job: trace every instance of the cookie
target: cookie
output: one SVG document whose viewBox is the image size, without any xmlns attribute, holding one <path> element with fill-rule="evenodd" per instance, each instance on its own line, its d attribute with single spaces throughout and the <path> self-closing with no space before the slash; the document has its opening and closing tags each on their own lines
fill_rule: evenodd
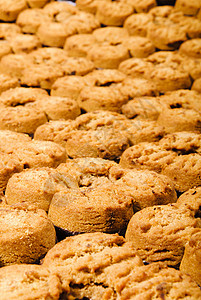
<svg viewBox="0 0 201 300">
<path fill-rule="evenodd" d="M 64 75 L 75 75 L 82 76 L 87 74 L 95 69 L 95 65 L 92 61 L 87 58 L 83 57 L 68 57 L 63 63 L 59 64 L 59 67 L 63 69 Z"/>
<path fill-rule="evenodd" d="M 43 5 L 45 5 L 50 1 L 48 0 L 27 0 L 27 2 L 29 6 L 29 7 L 34 8 L 41 8 L 45 6 Z"/>
<path fill-rule="evenodd" d="M 108 26 L 122 26 L 126 18 L 133 13 L 133 7 L 130 5 L 123 2 L 122 2 L 99 1 L 96 13 L 96 17 L 99 21 L 102 24 Z"/>
<path fill-rule="evenodd" d="M 95 0 L 77 0 L 76 2 L 76 6 L 79 10 L 87 12 L 94 14 L 96 13 L 97 9 L 97 8 L 99 1 Z M 111 1 L 109 0 L 102 0 L 105 1 Z"/>
<path fill-rule="evenodd" d="M 114 26 L 105 26 L 107 27 L 103 27 L 96 29 L 92 32 L 92 36 L 95 38 L 96 42 L 101 43 L 107 43 L 112 45 L 116 45 L 123 42 L 125 38 L 129 36 L 128 32 L 125 28 Z"/>
<path fill-rule="evenodd" d="M 7 204 L 11 205 L 23 202 L 26 202 L 30 204 L 34 204 L 38 208 L 48 211 L 50 203 L 54 194 L 55 193 L 61 190 L 66 190 L 70 187 L 77 187 L 77 182 L 70 177 L 66 175 L 65 177 L 55 170 L 47 167 L 45 168 L 41 168 L 27 169 L 17 175 L 19 176 L 12 176 L 9 181 L 6 187 L 5 195 Z M 35 188 L 37 185 L 37 189 Z"/>
<path fill-rule="evenodd" d="M 66 158 L 66 153 L 64 148 L 57 144 L 50 141 L 42 141 L 32 140 L 29 142 L 25 142 L 15 143 L 14 145 L 9 143 L 4 145 L 5 144 L 0 144 L 0 148 L 3 153 L 12 153 L 16 155 L 19 159 L 25 169 L 27 168 L 46 167 L 53 167 L 53 168 L 57 167 L 60 163 L 65 162 Z"/>
<path fill-rule="evenodd" d="M 67 50 L 68 55 L 74 57 L 86 57 L 89 50 L 93 45 L 95 43 L 95 39 L 92 34 L 77 34 L 67 38 L 65 42 L 63 47 L 66 52 Z"/>
<path fill-rule="evenodd" d="M 3 92 L 12 88 L 18 87 L 19 85 L 19 83 L 17 79 L 16 78 L 12 78 L 11 76 L 1 73 L 0 76 L 0 95 Z"/>
<path fill-rule="evenodd" d="M 201 157 L 199 154 L 195 153 L 191 153 L 187 155 L 182 155 L 175 157 L 173 162 L 169 165 L 163 167 L 162 174 L 166 175 L 167 176 L 173 180 L 176 189 L 180 192 L 184 192 L 191 188 L 201 185 L 200 178 L 200 173 Z"/>
<path fill-rule="evenodd" d="M 45 22 L 49 22 L 51 21 L 51 17 L 47 14 L 42 9 L 38 8 L 34 8 L 30 9 L 26 9 L 19 13 L 18 18 L 17 16 L 16 24 L 20 26 L 21 30 L 25 33 L 34 34 L 38 31 L 37 30 L 41 23 Z"/>
<path fill-rule="evenodd" d="M 23 170 L 23 166 L 16 155 L 12 154 L 10 154 L 0 153 L 0 191 L 1 193 L 5 191 L 6 186 L 9 179 L 14 173 L 20 172 Z"/>
<path fill-rule="evenodd" d="M 9 299 L 17 299 L 22 298 L 28 300 L 28 298 L 36 299 L 39 298 L 48 298 L 52 300 L 57 300 L 62 292 L 61 284 L 59 278 L 55 275 L 51 275 L 47 268 L 32 264 L 16 264 L 8 266 L 1 267 L 0 272 L 0 289 L 2 300 Z"/>
<path fill-rule="evenodd" d="M 0 20 L 3 21 L 10 22 L 15 21 L 19 13 L 23 10 L 27 8 L 27 4 L 25 0 L 16 0 L 18 1 L 8 0 L 6 3 L 2 0 L 0 2 Z"/>
<path fill-rule="evenodd" d="M 20 34 L 13 36 L 10 38 L 8 38 L 9 43 L 11 48 L 14 53 L 19 53 L 23 52 L 28 53 L 32 51 L 37 49 L 37 48 L 41 47 L 41 44 L 39 40 L 35 35 L 27 34 Z"/>
<path fill-rule="evenodd" d="M 172 268 L 167 267 L 164 263 L 158 262 L 143 266 L 134 268 L 131 273 L 124 277 L 120 275 L 120 276 L 115 277 L 116 283 L 116 293 L 122 300 L 129 299 L 135 299 L 140 298 L 144 299 L 147 297 L 152 297 L 160 299 L 169 297 L 175 300 L 179 297 L 180 299 L 184 299 L 187 297 L 194 299 L 199 299 L 201 294 L 199 288 L 195 282 L 187 275 L 179 271 Z"/>
<path fill-rule="evenodd" d="M 27 56 L 29 55 L 25 53 L 21 53 L 19 54 L 10 54 L 3 56 L 0 62 L 0 69 L 1 73 L 3 73 L 12 77 L 16 80 L 21 78 L 23 74 L 26 69 L 32 62 L 32 60 Z"/>
<path fill-rule="evenodd" d="M 122 276 L 129 274 L 132 269 L 142 265 L 142 261 L 133 247 L 132 243 L 125 243 L 125 239 L 120 236 L 112 234 L 100 233 L 97 232 L 78 235 L 73 237 L 69 237 L 57 244 L 46 256 L 43 263 L 43 267 L 47 266 L 52 270 L 56 270 L 61 276 L 62 287 L 67 291 L 67 297 L 71 295 L 75 298 L 81 298 L 85 297 L 90 298 L 95 296 L 98 300 L 105 296 L 113 294 L 113 288 L 112 279 L 114 274 L 123 272 Z M 68 280 L 70 274 L 72 282 Z M 70 291 L 69 290 L 69 285 L 71 286 Z"/>
<path fill-rule="evenodd" d="M 193 58 L 185 56 L 185 59 L 183 63 L 183 67 L 186 72 L 190 75 L 193 80 L 199 79 L 201 76 L 201 59 L 197 58 Z"/>
<path fill-rule="evenodd" d="M 97 69 L 90 72 L 83 77 L 84 81 L 87 86 L 94 86 L 99 87 L 104 86 L 102 87 L 112 86 L 116 83 L 121 83 L 126 77 L 126 75 L 118 70 L 114 69 Z"/>
<path fill-rule="evenodd" d="M 124 39 L 123 44 L 125 44 L 127 47 L 131 56 L 134 57 L 140 58 L 144 58 L 155 52 L 155 48 L 151 41 L 148 38 L 139 36 L 131 36 L 129 37 Z"/>
<path fill-rule="evenodd" d="M 164 126 L 165 130 L 167 133 L 171 133 L 179 131 L 196 131 L 200 132 L 201 128 L 200 129 L 201 119 L 200 113 L 193 109 L 178 108 L 173 106 L 172 108 L 169 108 L 165 106 L 161 113 L 160 114 L 157 121 L 160 125 Z"/>
<path fill-rule="evenodd" d="M 136 14 L 131 14 L 125 21 L 123 25 L 123 27 L 127 29 L 127 30 L 131 36 L 139 36 L 146 37 L 147 35 L 147 31 L 151 23 L 152 18 L 151 15 L 144 13 L 140 13 Z"/>
<path fill-rule="evenodd" d="M 153 66 L 151 63 L 144 60 L 140 58 L 136 58 L 134 57 L 123 61 L 123 62 L 120 63 L 118 69 L 122 72 L 129 76 L 136 77 L 146 78 L 153 68 Z"/>
<path fill-rule="evenodd" d="M 125 150 L 121 156 L 120 160 L 120 164 L 121 166 L 126 168 L 147 169 L 155 171 L 160 173 L 165 166 L 170 164 L 173 163 L 174 159 L 177 155 L 175 152 L 167 150 L 162 147 L 156 143 L 152 143 L 144 142 L 133 146 Z"/>
<path fill-rule="evenodd" d="M 121 108 L 121 106 L 127 102 L 128 101 L 128 97 L 123 95 L 120 91 L 111 85 L 112 86 L 106 87 L 108 86 L 95 86 L 89 87 L 87 86 L 82 89 L 77 100 L 80 107 L 82 109 L 86 112 L 90 112 L 98 110 L 106 110 L 120 112 Z"/>
<path fill-rule="evenodd" d="M 148 96 L 157 96 L 158 94 L 158 89 L 155 83 L 149 80 L 142 78 L 128 77 L 118 85 L 118 87 L 120 91 L 123 95 L 129 97 L 127 98 L 131 99 L 135 97 Z"/>
<path fill-rule="evenodd" d="M 193 83 L 191 87 L 191 90 L 194 90 L 198 92 L 199 93 L 201 93 L 201 78 L 197 78 L 199 79 L 196 79 Z"/>
<path fill-rule="evenodd" d="M 129 56 L 128 49 L 124 46 L 122 44 L 116 45 L 100 44 L 102 45 L 96 44 L 89 49 L 87 56 L 87 58 L 93 62 L 96 68 L 117 69 L 120 63 L 125 60 L 129 58 Z"/>
<path fill-rule="evenodd" d="M 183 207 L 183 206 L 190 210 L 192 213 L 196 218 L 200 218 L 201 208 L 200 210 L 201 200 L 201 187 L 194 187 L 181 194 L 177 201 L 177 203 L 178 205 Z"/>
<path fill-rule="evenodd" d="M 53 84 L 51 88 L 51 93 L 50 91 L 51 96 L 64 97 L 69 97 L 72 99 L 78 100 L 77 99 L 78 97 L 83 87 L 84 89 L 85 85 L 85 81 L 83 76 L 76 75 L 72 76 L 71 75 L 67 75 L 57 79 Z"/>
<path fill-rule="evenodd" d="M 180 46 L 179 51 L 181 54 L 196 58 L 201 58 L 201 38 L 196 38 L 198 39 L 193 39 L 186 41 Z"/>
<path fill-rule="evenodd" d="M 142 0 L 144 1 L 138 0 L 127 0 L 128 3 L 132 5 L 137 13 L 146 13 L 151 9 L 156 6 L 157 6 L 157 2 L 154 0 Z"/>
<path fill-rule="evenodd" d="M 0 130 L 0 138 L 1 144 L 14 144 L 18 142 L 26 142 L 31 141 L 31 137 L 29 135 L 8 130 Z"/>
<path fill-rule="evenodd" d="M 20 263 L 34 263 L 46 254 L 55 244 L 56 235 L 54 227 L 51 221 L 47 217 L 46 213 L 42 210 L 32 208 L 25 205 L 14 206 L 10 206 L 6 205 L 6 206 L 0 208 L 0 217 L 1 227 L 3 230 L 1 237 L 1 242 L 2 246 L 1 251 L 1 266 Z"/>
<path fill-rule="evenodd" d="M 197 231 L 201 226 L 200 219 L 196 219 L 188 209 L 184 207 L 179 207 L 175 204 L 166 204 L 168 205 L 163 205 L 148 207 L 134 214 L 129 223 L 127 228 L 126 235 L 126 241 L 132 241 L 142 258 L 149 262 L 160 261 L 162 260 L 171 266 L 176 266 L 180 263 L 184 253 L 185 244 L 187 243 L 193 233 Z"/>
<path fill-rule="evenodd" d="M 75 14 L 77 11 L 76 7 L 70 3 L 69 2 L 61 1 L 51 1 L 45 5 L 43 9 L 43 11 L 47 14 L 52 18 L 57 18 L 58 15 L 63 12 L 67 13 L 69 16 Z"/>
<path fill-rule="evenodd" d="M 193 280 L 199 285 L 201 285 L 201 278 L 199 270 L 200 270 L 201 260 L 201 255 L 200 251 L 201 247 L 200 243 L 201 239 L 201 231 L 198 232 L 193 234 L 192 235 L 189 241 L 186 245 L 185 248 L 184 255 L 181 262 L 180 267 L 181 272 L 190 275 Z"/>
<path fill-rule="evenodd" d="M 84 79 L 82 76 L 76 75 L 73 76 L 69 75 L 57 79 L 54 83 L 51 88 L 51 96 L 68 97 L 69 97 L 72 99 L 77 99 L 81 90 L 85 85 Z"/>
<path fill-rule="evenodd" d="M 5 39 L 11 35 L 19 33 L 21 33 L 21 28 L 15 23 L 0 23 L 0 35 L 1 39 Z"/>
<path fill-rule="evenodd" d="M 66 141 L 64 137 L 71 129 L 71 126 L 72 120 L 68 120 L 50 121 L 42 125 L 37 128 L 34 134 L 34 139 L 37 140 L 45 140 L 57 143 L 65 147 Z"/>
<path fill-rule="evenodd" d="M 201 4 L 200 0 L 191 1 L 193 2 L 189 3 L 188 1 L 184 0 L 176 0 L 175 4 L 175 8 L 182 11 L 185 15 L 189 15 L 196 16 L 201 6 Z"/>
<path fill-rule="evenodd" d="M 157 120 L 162 108 L 162 106 L 159 98 L 157 97 L 153 97 L 145 96 L 143 97 L 136 97 L 128 102 L 129 103 L 124 104 L 121 109 L 123 114 L 128 118 L 131 119 L 138 119 L 153 120 Z"/>
<path fill-rule="evenodd" d="M 0 59 L 4 56 L 10 53 L 11 53 L 12 49 L 11 51 L 11 47 L 8 41 L 6 40 L 1 40 L 0 43 Z"/>
</svg>

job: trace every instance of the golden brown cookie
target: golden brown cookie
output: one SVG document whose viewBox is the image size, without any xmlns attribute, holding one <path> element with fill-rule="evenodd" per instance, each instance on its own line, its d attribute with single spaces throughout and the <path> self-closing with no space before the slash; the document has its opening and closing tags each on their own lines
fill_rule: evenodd
<svg viewBox="0 0 201 300">
<path fill-rule="evenodd" d="M 96 13 L 98 4 L 99 2 L 99 0 L 77 0 L 76 3 L 77 8 L 80 10 L 94 14 Z M 103 1 L 111 1 L 109 0 L 100 0 Z"/>
<path fill-rule="evenodd" d="M 139 36 L 131 36 L 129 37 L 124 39 L 123 44 L 128 47 L 129 52 L 132 57 L 143 58 L 144 58 L 155 52 L 155 48 L 151 41 L 148 38 Z"/>
<path fill-rule="evenodd" d="M 201 3 L 200 0 L 194 0 L 190 2 L 189 2 L 186 0 L 176 0 L 175 7 L 177 9 L 181 11 L 186 15 L 189 15 L 196 16 L 198 12 L 201 7 Z"/>
<path fill-rule="evenodd" d="M 52 300 L 58 300 L 60 295 L 62 292 L 61 284 L 59 278 L 55 275 L 50 274 L 47 268 L 32 264 L 15 264 L 8 266 L 2 267 L 0 270 L 0 288 L 1 296 L 2 300 L 11 299 L 16 299 L 23 298 L 24 300 L 33 299 L 43 299 L 48 298 Z"/>
<path fill-rule="evenodd" d="M 54 227 L 51 221 L 47 217 L 45 211 L 38 209 L 36 209 L 30 206 L 23 205 L 9 206 L 8 205 L 0 207 L 0 219 L 2 231 L 1 238 L 1 266 L 13 264 L 28 263 L 34 263 L 46 254 L 55 244 L 56 235 Z"/>
<path fill-rule="evenodd" d="M 200 218 L 201 210 L 201 187 L 194 187 L 196 188 L 192 188 L 181 194 L 177 201 L 177 203 L 178 205 L 183 207 L 183 206 L 190 210 L 196 218 Z"/>
<path fill-rule="evenodd" d="M 23 10 L 27 8 L 27 4 L 25 0 L 7 0 L 6 2 L 2 0 L 0 2 L 0 20 L 8 22 L 15 21 L 19 13 Z"/>
<path fill-rule="evenodd" d="M 153 170 L 160 173 L 163 167 L 172 163 L 174 159 L 177 155 L 175 152 L 166 150 L 164 149 L 159 145 L 155 143 L 150 143 L 144 142 L 133 146 L 125 150 L 121 156 L 120 161 L 120 165 L 123 167 L 127 168 L 146 169 Z"/>
<path fill-rule="evenodd" d="M 82 109 L 87 112 L 90 112 L 98 110 L 106 110 L 120 112 L 121 110 L 121 106 L 126 103 L 128 99 L 127 95 L 123 95 L 120 90 L 116 89 L 115 86 L 111 85 L 112 86 L 87 86 L 82 89 L 78 97 L 78 103 L 81 109 Z"/>
<path fill-rule="evenodd" d="M 43 5 L 45 5 L 51 0 L 27 0 L 27 2 L 29 6 L 29 7 L 34 8 L 40 8 L 45 6 Z"/>
<path fill-rule="evenodd" d="M 126 2 L 132 5 L 137 13 L 146 13 L 151 9 L 156 6 L 157 6 L 157 2 L 154 0 L 126 0 Z"/>
<path fill-rule="evenodd" d="M 128 32 L 125 28 L 114 26 L 105 26 L 107 27 L 102 27 L 94 30 L 92 33 L 92 35 L 98 43 L 104 43 L 106 42 L 112 45 L 115 45 L 123 42 L 125 38 L 129 36 Z"/>
<path fill-rule="evenodd" d="M 94 44 L 89 50 L 87 56 L 87 58 L 93 62 L 96 68 L 117 69 L 120 63 L 125 60 L 129 58 L 129 54 L 127 48 L 121 44 L 117 45 L 112 45 L 106 44 L 102 43 L 104 44 Z"/>
<path fill-rule="evenodd" d="M 134 58 L 130 58 L 120 63 L 119 67 L 118 68 L 119 70 L 129 76 L 136 77 L 146 78 L 153 68 L 153 65 L 149 62 L 146 61 L 141 58 L 137 58 L 133 57 Z"/>
<path fill-rule="evenodd" d="M 132 119 L 136 119 L 157 120 L 162 108 L 161 101 L 160 103 L 160 98 L 156 97 L 153 97 L 145 96 L 143 97 L 136 97 L 127 103 L 122 106 L 122 112 L 127 118 Z"/>
<path fill-rule="evenodd" d="M 137 14 L 131 14 L 125 21 L 123 25 L 124 28 L 126 28 L 131 36 L 141 36 L 143 37 L 147 36 L 147 31 L 151 22 L 152 18 L 151 15 L 144 13 L 139 13 Z"/>
<path fill-rule="evenodd" d="M 113 86 L 113 84 L 123 82 L 123 81 L 126 77 L 126 75 L 118 70 L 114 69 L 97 69 L 90 72 L 83 77 L 85 84 L 89 86 L 94 86 L 98 87 L 102 86 L 105 87 L 109 86 Z"/>
<path fill-rule="evenodd" d="M 197 78 L 199 79 L 196 79 L 193 83 L 191 87 L 191 90 L 194 90 L 198 92 L 199 93 L 201 93 L 201 78 Z"/>
<path fill-rule="evenodd" d="M 0 35 L 1 39 L 5 39 L 11 35 L 21 33 L 21 27 L 14 23 L 0 23 Z"/>
<path fill-rule="evenodd" d="M 11 76 L 1 73 L 0 76 L 0 95 L 3 92 L 12 88 L 18 87 L 19 85 L 19 83 L 17 79 L 16 78 L 12 78 Z"/>
<path fill-rule="evenodd" d="M 186 244 L 185 249 L 184 255 L 181 262 L 180 266 L 180 270 L 184 273 L 190 275 L 193 280 L 199 285 L 201 285 L 201 277 L 200 273 L 201 259 L 201 229 L 199 232 L 192 234 L 192 235 L 188 243 Z"/>
<path fill-rule="evenodd" d="M 125 238 L 112 234 L 100 233 L 96 233 L 88 233 L 66 238 L 65 240 L 57 244 L 46 256 L 44 260 L 43 265 L 56 272 L 61 276 L 62 285 L 65 290 L 67 290 L 67 297 L 82 298 L 84 297 L 100 299 L 104 297 L 112 295 L 114 286 L 112 280 L 114 274 L 123 272 L 121 276 L 125 276 L 138 266 L 143 266 L 142 261 L 133 247 L 132 243 L 125 243 Z M 69 276 L 70 274 L 72 282 L 68 280 Z M 71 287 L 69 291 L 69 283 Z"/>
<path fill-rule="evenodd" d="M 99 1 L 96 13 L 96 16 L 100 23 L 107 26 L 119 26 L 123 25 L 124 22 L 127 17 L 133 13 L 133 7 L 130 5 L 125 3 L 125 2 Z"/>
<path fill-rule="evenodd" d="M 196 38 L 198 39 L 193 39 L 186 41 L 181 45 L 179 49 L 179 53 L 181 53 L 181 54 L 196 58 L 201 58 L 201 38 Z"/>
<path fill-rule="evenodd" d="M 163 174 L 169 177 L 173 180 L 176 190 L 182 192 L 186 191 L 191 188 L 201 185 L 200 169 L 201 165 L 201 155 L 200 155 L 196 153 L 191 153 L 187 155 L 182 155 L 175 157 L 173 162 L 169 165 L 163 167 L 162 174 Z"/>
<path fill-rule="evenodd" d="M 185 244 L 188 242 L 192 234 L 197 231 L 201 227 L 201 223 L 200 219 L 193 216 L 190 210 L 184 207 L 179 207 L 175 204 L 170 204 L 166 205 L 163 205 L 148 207 L 134 214 L 128 225 L 126 233 L 126 241 L 132 241 L 142 258 L 149 262 L 159 261 L 161 260 L 165 262 L 169 265 L 176 266 L 180 263 L 184 253 Z"/>
<path fill-rule="evenodd" d="M 0 191 L 1 193 L 5 191 L 6 186 L 9 179 L 14 173 L 20 172 L 23 170 L 23 166 L 16 155 L 12 154 L 8 154 L 2 153 L 0 151 Z"/>
<path fill-rule="evenodd" d="M 151 264 L 139 267 L 135 267 L 131 272 L 131 273 L 124 277 L 120 274 L 114 277 L 115 286 L 117 287 L 116 292 L 120 299 L 124 300 L 129 299 L 133 300 L 139 298 L 143 299 L 147 298 L 164 299 L 168 299 L 170 296 L 170 299 L 175 300 L 179 297 L 181 299 L 191 298 L 194 299 L 200 299 L 201 295 L 200 289 L 194 281 L 187 275 L 179 271 L 172 268 L 167 267 L 165 263 L 160 262 L 156 263 L 151 263 Z"/>
<path fill-rule="evenodd" d="M 41 44 L 37 36 L 29 34 L 18 34 L 9 38 L 8 39 L 9 43 L 11 48 L 14 53 L 19 53 L 23 52 L 28 53 L 32 51 L 37 49 L 37 48 L 41 47 Z"/>
<path fill-rule="evenodd" d="M 16 22 L 16 24 L 20 26 L 23 32 L 26 33 L 35 34 L 37 30 L 41 23 L 51 21 L 51 17 L 47 14 L 42 9 L 38 8 L 34 8 L 30 9 L 30 8 L 22 11 L 18 16 Z"/>
<path fill-rule="evenodd" d="M 96 40 L 92 34 L 77 34 L 67 38 L 65 42 L 63 47 L 69 56 L 76 57 L 86 57 L 89 50 L 92 47 Z"/>
<path fill-rule="evenodd" d="M 48 211 L 53 195 L 57 192 L 70 188 L 74 188 L 78 186 L 76 181 L 69 176 L 63 176 L 57 171 L 53 169 L 47 167 L 45 168 L 41 168 L 27 169 L 17 175 L 19 176 L 12 176 L 9 181 L 7 185 L 5 195 L 7 204 L 11 205 L 23 202 L 26 202 L 30 204 L 34 204 L 38 208 Z"/>
</svg>

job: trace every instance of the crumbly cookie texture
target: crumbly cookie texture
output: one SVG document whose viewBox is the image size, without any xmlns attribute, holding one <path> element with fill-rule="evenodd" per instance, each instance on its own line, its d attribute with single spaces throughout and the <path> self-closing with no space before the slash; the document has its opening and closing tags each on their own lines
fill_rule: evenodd
<svg viewBox="0 0 201 300">
<path fill-rule="evenodd" d="M 180 263 L 184 253 L 185 244 L 189 241 L 191 234 L 198 231 L 201 226 L 200 218 L 196 218 L 192 211 L 185 207 L 174 204 L 170 204 L 166 205 L 147 207 L 133 215 L 128 225 L 126 233 L 126 241 L 132 241 L 142 258 L 149 262 L 160 261 L 160 260 L 164 261 L 169 265 L 176 266 Z"/>
<path fill-rule="evenodd" d="M 201 285 L 201 278 L 199 270 L 200 270 L 201 262 L 201 229 L 200 231 L 192 235 L 188 243 L 186 244 L 185 249 L 184 255 L 181 262 L 180 266 L 180 270 L 184 273 L 189 274 L 194 281 L 199 285 Z"/>
<path fill-rule="evenodd" d="M 22 298 L 26 300 L 30 299 L 43 299 L 47 298 L 53 300 L 58 300 L 60 295 L 62 292 L 61 284 L 58 276 L 50 274 L 50 272 L 45 268 L 37 265 L 29 264 L 14 264 L 14 265 L 2 267 L 0 270 L 0 288 L 1 296 L 2 300 L 11 299 L 17 299 Z"/>
<path fill-rule="evenodd" d="M 59 275 L 61 279 L 63 288 L 66 289 L 69 294 L 79 298 L 87 297 L 95 299 L 112 294 L 114 286 L 113 279 L 114 274 L 118 274 L 120 277 L 129 274 L 133 268 L 143 265 L 141 258 L 138 255 L 132 243 L 127 243 L 123 237 L 113 234 L 97 233 L 89 233 L 67 238 L 56 245 L 47 254 L 43 262 L 43 266 L 48 268 L 52 271 L 56 271 Z M 69 274 L 71 278 L 69 282 L 67 274 Z M 71 287 L 69 292 L 69 283 Z"/>
<path fill-rule="evenodd" d="M 39 210 L 26 205 L 21 205 L 11 206 L 5 205 L 0 208 L 0 221 L 2 230 L 1 239 L 2 248 L 1 249 L 1 266 L 19 263 L 34 263 L 42 257 L 55 245 L 56 237 L 56 233 L 52 222 L 48 219 L 46 214 L 43 210 Z"/>
</svg>

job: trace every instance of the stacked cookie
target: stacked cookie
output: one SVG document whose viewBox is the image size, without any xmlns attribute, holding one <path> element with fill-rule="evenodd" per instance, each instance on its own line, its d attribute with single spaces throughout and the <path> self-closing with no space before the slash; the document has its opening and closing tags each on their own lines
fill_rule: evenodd
<svg viewBox="0 0 201 300">
<path fill-rule="evenodd" d="M 0 285 L 1 299 L 109 299 L 201 299 L 201 182 L 201 0 L 188 1 L 124 0 L 117 1 L 103 0 L 53 1 L 43 0 L 0 0 L 0 225 L 1 229 L 0 246 Z"/>
</svg>

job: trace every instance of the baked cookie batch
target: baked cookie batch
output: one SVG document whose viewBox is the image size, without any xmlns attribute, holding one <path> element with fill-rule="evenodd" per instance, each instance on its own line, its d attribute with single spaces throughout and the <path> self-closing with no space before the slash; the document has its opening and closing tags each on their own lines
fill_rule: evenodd
<svg viewBox="0 0 201 300">
<path fill-rule="evenodd" d="M 92 300 L 165 299 L 201 299 L 201 45 L 201 0 L 180 0 L 172 1 L 138 0 L 78 0 L 74 2 L 41 0 L 0 0 L 0 292 L 2 300 L 54 299 L 59 300 L 88 299 Z"/>
</svg>

